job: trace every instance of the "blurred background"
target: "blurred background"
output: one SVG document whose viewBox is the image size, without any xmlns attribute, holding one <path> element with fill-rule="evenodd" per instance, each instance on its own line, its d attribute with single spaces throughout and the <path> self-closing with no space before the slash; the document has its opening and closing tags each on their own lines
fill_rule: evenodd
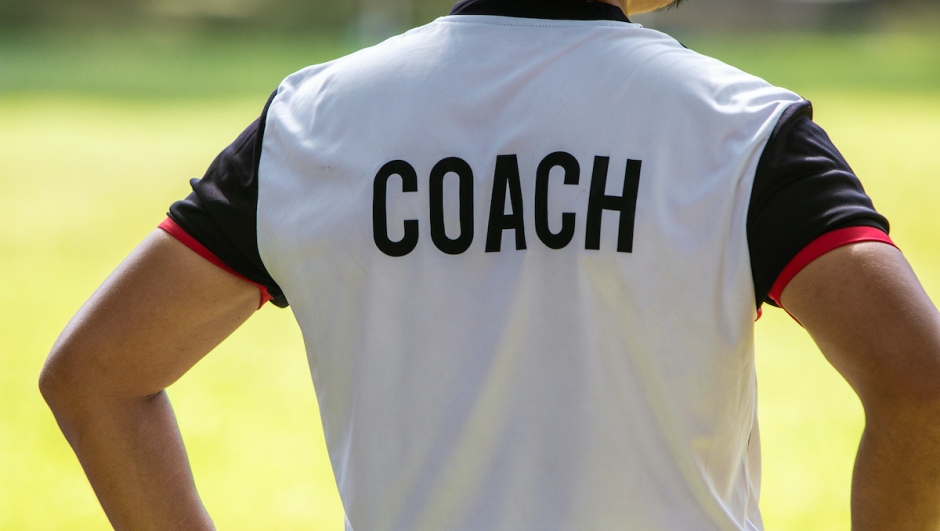
<svg viewBox="0 0 940 531">
<path fill-rule="evenodd" d="M 307 33 L 314 30 L 368 39 L 383 38 L 410 27 L 425 23 L 447 12 L 453 3 L 448 0 L 77 0 L 1 0 L 0 5 L 0 27 L 7 31 L 43 27 L 98 29 L 137 27 L 201 30 L 212 29 L 258 29 Z M 649 25 L 668 30 L 715 31 L 815 30 L 860 31 L 879 29 L 920 27 L 926 30 L 937 27 L 937 3 L 926 0 L 682 0 L 682 10 L 670 9 L 639 17 Z"/>
<path fill-rule="evenodd" d="M 0 308 L 0 530 L 103 530 L 109 527 L 77 462 L 37 392 L 36 379 L 46 354 L 69 318 L 113 268 L 163 217 L 169 204 L 189 193 L 188 178 L 199 177 L 215 155 L 258 115 L 268 95 L 287 74 L 309 64 L 329 60 L 448 12 L 447 0 L 0 0 L 0 227 L 0 271 L 4 301 Z M 687 0 L 680 8 L 634 17 L 636 22 L 671 33 L 688 46 L 791 89 L 815 103 L 816 117 L 861 177 L 877 208 L 892 221 L 892 233 L 935 301 L 940 292 L 940 9 L 927 0 Z M 289 311 L 268 306 L 170 389 L 200 491 L 220 530 L 295 529 L 341 531 L 344 518 L 327 458 L 300 335 Z M 849 530 L 849 489 L 854 453 L 864 421 L 855 395 L 816 350 L 804 331 L 781 311 L 768 308 L 756 327 L 764 465 L 762 503 L 767 530 Z"/>
</svg>

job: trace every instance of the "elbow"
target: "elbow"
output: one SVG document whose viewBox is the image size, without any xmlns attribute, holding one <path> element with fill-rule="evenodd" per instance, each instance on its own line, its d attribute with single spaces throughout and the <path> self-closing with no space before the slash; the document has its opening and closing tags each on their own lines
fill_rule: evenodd
<svg viewBox="0 0 940 531">
<path fill-rule="evenodd" d="M 83 402 L 92 395 L 90 383 L 91 379 L 89 374 L 83 374 L 83 369 L 87 369 L 87 364 L 80 363 L 81 356 L 70 348 L 60 345 L 56 345 L 48 357 L 39 375 L 38 384 L 39 390 L 43 398 L 56 417 L 60 422 L 74 410 L 81 407 Z"/>
<path fill-rule="evenodd" d="M 934 445 L 940 441 L 940 401 L 912 400 L 901 402 L 896 402 L 883 406 L 865 408 L 865 432 L 870 435 L 878 433 L 893 439 L 926 439 L 932 441 Z"/>
<path fill-rule="evenodd" d="M 38 381 L 38 387 L 41 395 L 47 404 L 51 405 L 50 401 L 54 395 L 55 391 L 55 383 L 50 370 L 48 370 L 48 362 L 43 367 L 40 373 Z"/>
<path fill-rule="evenodd" d="M 69 387 L 69 376 L 67 368 L 63 366 L 62 353 L 54 350 L 47 359 L 39 375 L 38 384 L 39 390 L 46 403 L 57 417 L 62 404 L 68 403 Z"/>
<path fill-rule="evenodd" d="M 95 379 L 84 352 L 71 347 L 57 345 L 53 349 L 40 372 L 38 383 L 39 390 L 66 439 L 71 443 L 75 440 L 76 434 L 99 414 L 103 405 L 101 392 L 94 383 Z"/>
<path fill-rule="evenodd" d="M 912 423 L 921 426 L 940 427 L 940 369 L 920 367 L 918 370 L 908 371 L 904 374 L 884 375 L 880 384 L 860 395 L 869 422 Z"/>
<path fill-rule="evenodd" d="M 115 354 L 101 348 L 99 344 L 66 340 L 55 344 L 40 372 L 38 383 L 40 393 L 60 424 L 76 422 L 110 409 L 123 407 L 130 403 L 149 399 L 161 390 L 143 386 L 128 376 L 127 368 L 111 366 L 103 362 L 102 358 L 117 358 Z"/>
</svg>

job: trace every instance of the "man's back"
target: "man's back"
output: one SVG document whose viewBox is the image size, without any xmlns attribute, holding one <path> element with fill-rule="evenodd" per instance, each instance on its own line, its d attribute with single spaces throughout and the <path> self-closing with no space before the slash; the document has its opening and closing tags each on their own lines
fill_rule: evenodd
<svg viewBox="0 0 940 531">
<path fill-rule="evenodd" d="M 614 522 L 636 529 L 745 529 L 761 526 L 757 506 L 757 451 L 752 335 L 755 305 L 745 230 L 751 183 L 764 144 L 784 109 L 799 97 L 688 50 L 665 35 L 621 21 L 565 21 L 484 16 L 451 16 L 340 60 L 306 69 L 286 79 L 268 108 L 259 170 L 258 243 L 266 267 L 288 298 L 305 335 L 333 466 L 353 529 L 605 529 Z"/>
</svg>

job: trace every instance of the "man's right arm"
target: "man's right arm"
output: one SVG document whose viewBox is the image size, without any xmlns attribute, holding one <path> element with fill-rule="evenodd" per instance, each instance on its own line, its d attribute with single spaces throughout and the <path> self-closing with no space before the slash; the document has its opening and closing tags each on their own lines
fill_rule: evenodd
<svg viewBox="0 0 940 531">
<path fill-rule="evenodd" d="M 217 267 L 163 231 L 156 230 L 122 263 L 72 319 L 53 348 L 40 377 L 40 388 L 65 436 L 73 448 L 112 525 L 119 530 L 212 529 L 212 524 L 197 494 L 183 444 L 165 389 L 239 326 L 259 307 L 259 288 Z"/>
<path fill-rule="evenodd" d="M 814 260 L 792 279 L 782 293 L 780 302 L 808 331 L 829 361 L 844 377 L 860 397 L 865 413 L 866 424 L 857 456 L 852 487 L 852 530 L 857 531 L 935 531 L 940 529 L 940 316 L 901 253 L 892 246 L 877 242 L 863 242 L 840 247 Z"/>
</svg>

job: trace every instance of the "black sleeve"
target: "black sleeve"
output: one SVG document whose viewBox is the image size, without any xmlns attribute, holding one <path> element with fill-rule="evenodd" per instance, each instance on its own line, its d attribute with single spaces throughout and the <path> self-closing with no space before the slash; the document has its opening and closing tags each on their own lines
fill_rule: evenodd
<svg viewBox="0 0 940 531">
<path fill-rule="evenodd" d="M 197 241 L 237 273 L 266 288 L 276 306 L 285 308 L 288 304 L 281 289 L 273 280 L 264 265 L 259 254 L 257 236 L 258 170 L 264 129 L 268 108 L 275 94 L 272 94 L 264 108 L 261 117 L 246 128 L 236 140 L 219 154 L 201 179 L 191 181 L 193 192 L 185 199 L 174 203 L 169 210 L 168 216 Z"/>
<path fill-rule="evenodd" d="M 869 226 L 888 233 L 889 222 L 875 210 L 861 183 L 824 131 L 812 121 L 812 104 L 806 100 L 792 105 L 783 113 L 764 149 L 756 171 L 747 219 L 747 234 L 757 306 L 764 302 L 776 305 L 767 295 L 783 269 L 800 251 L 817 238 L 834 230 L 856 226 Z"/>
</svg>

